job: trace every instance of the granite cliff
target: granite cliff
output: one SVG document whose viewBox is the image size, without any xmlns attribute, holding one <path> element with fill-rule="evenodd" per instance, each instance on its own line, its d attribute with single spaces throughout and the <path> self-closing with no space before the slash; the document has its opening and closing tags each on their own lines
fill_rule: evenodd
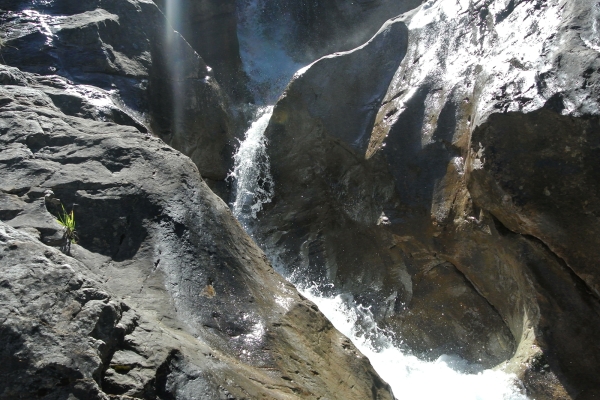
<svg viewBox="0 0 600 400">
<path fill-rule="evenodd" d="M 2 37 L 0 76 L 0 264 L 2 272 L 0 330 L 0 398 L 158 399 L 309 398 L 392 399 L 390 387 L 378 377 L 367 359 L 325 319 L 315 306 L 275 273 L 263 254 L 234 218 L 226 204 L 208 187 L 226 178 L 234 117 L 228 107 L 229 99 L 202 59 L 170 25 L 152 1 L 4 2 L 0 14 Z M 62 205 L 75 213 L 78 243 L 67 243 L 57 219 Z"/>
<path fill-rule="evenodd" d="M 344 293 L 371 310 L 380 326 L 396 335 L 397 346 L 426 359 L 454 353 L 476 368 L 498 368 L 517 375 L 530 399 L 599 399 L 600 346 L 599 220 L 600 78 L 600 6 L 588 0 L 527 0 L 331 1 L 184 1 L 176 11 L 168 1 L 132 0 L 40 1 L 8 0 L 0 4 L 0 348 L 0 398 L 161 399 L 305 398 L 392 399 L 391 390 L 361 353 L 325 319 L 318 308 L 275 272 L 267 256 L 274 256 L 280 273 L 297 276 L 295 284 L 317 284 L 330 295 Z M 251 6 L 260 11 L 263 34 L 277 33 L 281 48 L 294 62 L 311 64 L 297 72 L 277 102 L 265 133 L 275 194 L 258 215 L 253 234 L 262 251 L 233 216 L 227 205 L 236 139 L 247 126 L 243 104 L 254 97 L 239 53 L 237 12 Z M 62 205 L 76 213 L 78 243 L 67 243 L 57 219 Z"/>
<path fill-rule="evenodd" d="M 598 285 L 598 181 L 597 162 L 600 133 L 598 114 L 600 59 L 597 28 L 600 8 L 590 1 L 510 1 L 428 1 L 417 9 L 389 21 L 367 44 L 350 51 L 325 56 L 297 73 L 277 103 L 267 131 L 275 196 L 261 217 L 261 241 L 283 253 L 283 268 L 302 271 L 301 279 L 335 285 L 335 292 L 351 293 L 358 302 L 373 309 L 381 324 L 394 331 L 409 349 L 429 358 L 451 353 L 488 367 L 500 364 L 522 377 L 529 395 L 535 398 L 597 398 L 600 351 L 596 338 L 600 325 L 600 309 Z"/>
</svg>

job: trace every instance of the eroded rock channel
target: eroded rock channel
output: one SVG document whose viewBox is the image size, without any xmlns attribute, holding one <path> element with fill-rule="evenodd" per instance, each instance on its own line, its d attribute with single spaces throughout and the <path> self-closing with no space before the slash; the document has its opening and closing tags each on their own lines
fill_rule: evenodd
<svg viewBox="0 0 600 400">
<path fill-rule="evenodd" d="M 593 399 L 600 398 L 600 369 L 599 198 L 600 6 L 587 0 L 276 1 L 191 1 L 107 0 L 38 2 L 10 0 L 0 4 L 0 234 L 0 399 L 255 399 Z M 68 242 L 58 221 L 63 207 L 75 214 L 77 241 Z"/>
</svg>

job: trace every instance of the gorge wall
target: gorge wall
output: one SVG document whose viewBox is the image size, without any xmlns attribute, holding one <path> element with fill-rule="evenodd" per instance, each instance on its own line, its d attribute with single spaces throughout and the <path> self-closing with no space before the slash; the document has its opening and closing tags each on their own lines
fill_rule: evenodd
<svg viewBox="0 0 600 400">
<path fill-rule="evenodd" d="M 121 111 L 111 111 L 117 123 L 137 126 L 140 131 L 150 131 L 191 158 L 212 187 L 225 178 L 230 167 L 236 121 L 229 110 L 229 99 L 216 81 L 212 71 L 179 34 L 173 31 L 156 5 L 150 1 L 123 4 L 119 1 L 105 2 L 78 2 L 63 1 L 35 4 L 25 1 L 13 1 L 4 7 L 2 60 L 6 64 L 19 68 L 23 71 L 46 75 L 58 75 L 78 83 L 92 86 L 106 91 L 108 96 L 115 98 Z M 98 113 L 91 104 L 81 104 L 84 92 L 54 99 L 65 113 L 70 115 L 87 116 Z M 101 96 L 91 92 L 90 96 Z"/>
<path fill-rule="evenodd" d="M 277 103 L 267 131 L 275 195 L 262 216 L 260 237 L 267 247 L 282 252 L 282 268 L 299 271 L 300 281 L 335 285 L 333 291 L 351 293 L 358 302 L 371 308 L 381 322 L 413 351 L 430 358 L 450 352 L 487 367 L 502 363 L 523 378 L 529 394 L 535 398 L 597 398 L 600 351 L 596 339 L 600 323 L 600 306 L 597 280 L 598 218 L 598 115 L 600 59 L 597 28 L 600 9 L 591 1 L 510 1 L 429 1 L 416 10 L 389 21 L 367 44 L 350 51 L 326 56 L 297 73 Z"/>
<path fill-rule="evenodd" d="M 398 346 L 427 359 L 453 353 L 471 362 L 474 369 L 497 367 L 518 374 L 530 399 L 599 399 L 600 333 L 599 235 L 600 63 L 600 6 L 588 0 L 243 1 L 57 0 L 46 2 L 9 0 L 0 4 L 0 303 L 0 398 L 163 399 L 301 398 L 390 399 L 394 396 L 363 355 L 324 318 L 318 308 L 275 272 L 264 253 L 243 230 L 226 205 L 236 139 L 246 127 L 243 105 L 254 97 L 239 51 L 236 10 L 258 6 L 263 35 L 275 35 L 292 61 L 310 65 L 298 71 L 276 104 L 266 134 L 275 195 L 258 216 L 254 236 L 286 275 L 293 274 L 299 284 L 318 284 L 330 294 L 345 293 L 372 311 L 381 327 L 395 334 Z M 78 244 L 67 243 L 57 219 L 62 205 L 76 213 Z"/>
<path fill-rule="evenodd" d="M 0 12 L 2 38 L 0 74 L 0 302 L 0 398 L 158 399 L 307 398 L 392 399 L 391 390 L 349 340 L 336 331 L 315 306 L 275 273 L 264 255 L 206 183 L 218 186 L 228 172 L 234 114 L 228 109 L 229 99 L 202 59 L 170 25 L 152 1 L 3 2 Z M 67 241 L 57 220 L 63 206 L 76 215 L 77 244 Z"/>
</svg>

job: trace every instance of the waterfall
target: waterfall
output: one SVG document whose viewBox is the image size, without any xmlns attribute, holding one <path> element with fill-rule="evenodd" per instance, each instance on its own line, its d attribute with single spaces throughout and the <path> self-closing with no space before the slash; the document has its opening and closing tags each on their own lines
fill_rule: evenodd
<svg viewBox="0 0 600 400">
<path fill-rule="evenodd" d="M 370 361 L 373 367 L 383 380 L 390 384 L 397 399 L 425 400 L 527 400 L 526 396 L 522 394 L 513 375 L 494 370 L 484 370 L 477 373 L 466 373 L 473 370 L 473 366 L 456 356 L 445 355 L 432 362 L 421 360 L 414 356 L 406 354 L 400 349 L 394 346 L 389 333 L 378 328 L 374 318 L 369 309 L 356 304 L 350 295 L 338 295 L 334 297 L 323 296 L 320 288 L 313 286 L 298 289 L 301 293 L 316 304 L 320 310 L 340 332 L 349 338 L 354 344 Z M 365 331 L 365 325 L 371 325 Z"/>
<path fill-rule="evenodd" d="M 526 400 L 514 376 L 497 370 L 484 370 L 455 356 L 445 355 L 434 361 L 423 361 L 395 346 L 392 335 L 378 327 L 370 310 L 356 303 L 350 294 L 334 294 L 330 284 L 326 287 L 313 283 L 310 287 L 284 265 L 278 249 L 267 244 L 268 239 L 262 246 L 274 267 L 304 295 L 316 304 L 320 310 L 342 334 L 346 335 L 369 360 L 382 379 L 389 383 L 398 399 L 451 400 Z M 302 65 L 296 63 L 281 46 L 286 34 L 265 29 L 264 0 L 239 0 L 238 5 L 238 35 L 244 69 L 250 80 L 249 87 L 259 104 L 267 104 L 275 102 L 289 80 Z M 244 137 L 234 158 L 234 170 L 229 174 L 233 182 L 233 189 L 231 207 L 234 214 L 249 234 L 259 242 L 254 234 L 264 205 L 270 202 L 274 195 L 274 183 L 271 175 L 267 149 L 268 141 L 264 135 L 273 111 L 273 106 L 258 107 L 254 120 Z"/>
<path fill-rule="evenodd" d="M 369 309 L 356 304 L 350 295 L 328 296 L 333 291 L 315 285 L 309 287 L 300 285 L 292 275 L 286 277 L 305 296 L 315 303 L 321 311 L 342 334 L 346 335 L 369 360 L 376 371 L 391 387 L 398 399 L 455 400 L 526 400 L 513 376 L 497 370 L 486 370 L 473 373 L 477 366 L 473 366 L 458 357 L 445 355 L 432 362 L 419 359 L 394 346 L 391 335 L 378 327 Z M 266 152 L 267 141 L 264 134 L 273 111 L 273 106 L 259 107 L 254 121 L 246 133 L 235 156 L 235 167 L 230 175 L 234 180 L 234 200 L 231 205 L 233 212 L 249 234 L 253 235 L 253 226 L 259 222 L 259 214 L 264 204 L 270 202 L 274 194 L 268 156 Z M 285 268 L 277 268 L 278 257 L 277 249 L 264 249 L 278 271 L 285 271 Z"/>
<path fill-rule="evenodd" d="M 234 168 L 229 176 L 234 182 L 232 195 L 234 199 L 231 207 L 234 214 L 248 233 L 252 234 L 251 229 L 252 224 L 257 218 L 257 213 L 261 211 L 264 204 L 270 202 L 273 195 L 273 183 L 270 171 L 270 166 L 266 148 L 267 141 L 264 133 L 273 112 L 273 106 L 259 107 L 256 112 L 254 121 L 246 132 L 243 140 L 234 156 Z"/>
</svg>

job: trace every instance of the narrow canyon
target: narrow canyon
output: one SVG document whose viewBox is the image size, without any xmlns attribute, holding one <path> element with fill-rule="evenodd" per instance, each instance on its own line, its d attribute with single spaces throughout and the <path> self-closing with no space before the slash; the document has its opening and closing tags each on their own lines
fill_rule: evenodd
<svg viewBox="0 0 600 400">
<path fill-rule="evenodd" d="M 125 399 L 518 400 L 600 400 L 600 2 L 587 0 L 0 0 L 0 399 Z"/>
</svg>

